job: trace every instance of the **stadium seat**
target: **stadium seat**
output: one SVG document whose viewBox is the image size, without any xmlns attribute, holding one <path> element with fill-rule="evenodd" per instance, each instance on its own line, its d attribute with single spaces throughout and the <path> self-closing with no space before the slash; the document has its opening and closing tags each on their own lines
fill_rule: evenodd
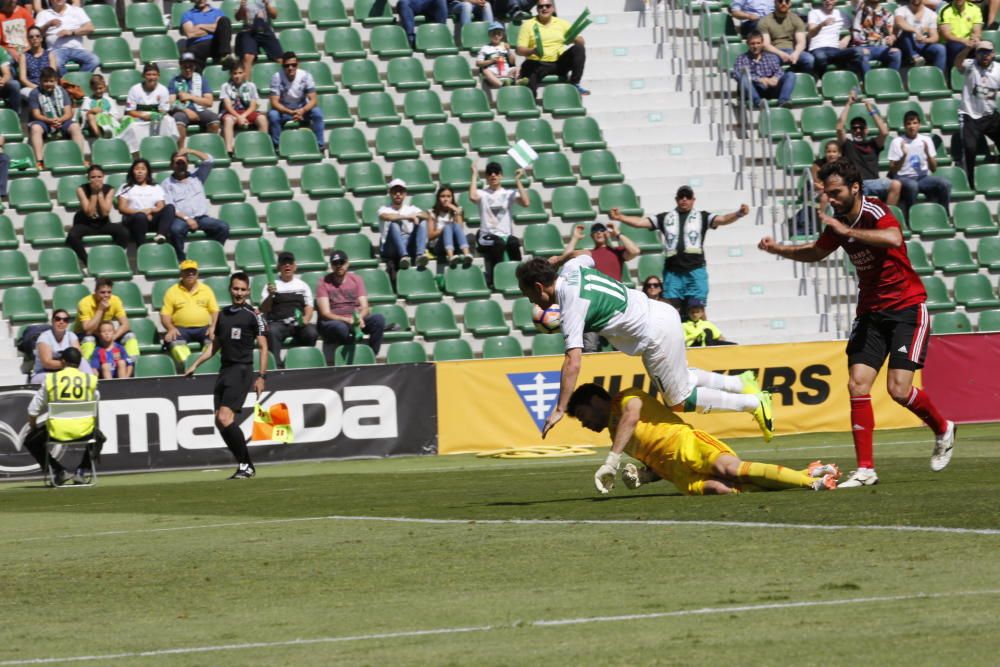
<svg viewBox="0 0 1000 667">
<path fill-rule="evenodd" d="M 321 161 L 323 157 L 318 147 L 316 135 L 309 129 L 284 130 L 280 136 L 278 152 L 281 158 L 292 164 L 316 163 Z"/>
<path fill-rule="evenodd" d="M 92 145 L 92 153 L 91 162 L 101 166 L 107 173 L 126 172 L 131 168 L 133 160 L 127 145 L 122 139 L 97 139 Z M 198 137 L 191 137 L 192 140 Z M 46 158 L 46 166 L 48 162 Z"/>
<path fill-rule="evenodd" d="M 662 277 L 664 270 L 664 265 L 665 257 L 661 254 L 647 254 L 639 257 L 636 279 L 640 283 L 644 282 L 647 277 L 651 276 Z"/>
<path fill-rule="evenodd" d="M 368 148 L 367 141 L 363 133 L 358 128 L 350 127 L 342 127 L 331 130 L 328 135 L 328 143 L 331 156 L 336 158 L 340 162 L 368 161 L 372 159 L 372 155 Z"/>
<path fill-rule="evenodd" d="M 373 162 L 359 162 L 348 164 L 345 174 L 345 186 L 355 196 L 364 196 L 386 193 L 386 180 L 379 166 Z"/>
<path fill-rule="evenodd" d="M 209 239 L 189 241 L 185 249 L 188 258 L 198 262 L 199 273 L 204 276 L 223 275 L 229 275 L 231 271 L 222 244 L 217 241 Z"/>
<path fill-rule="evenodd" d="M 931 121 L 934 127 L 943 132 L 950 134 L 956 132 L 960 129 L 960 124 L 958 113 L 960 102 L 952 98 L 945 99 L 936 99 L 931 103 L 930 110 Z"/>
<path fill-rule="evenodd" d="M 80 300 L 88 296 L 92 293 L 91 289 L 87 286 L 82 284 L 63 284 L 57 286 L 53 289 L 51 298 L 53 311 L 61 309 L 66 310 L 69 314 L 71 318 L 75 319 L 77 315 L 77 307 Z M 21 288 L 12 288 L 5 293 L 5 296 L 15 289 L 20 290 L 35 288 Z M 42 308 L 42 315 L 44 319 L 44 308 Z"/>
<path fill-rule="evenodd" d="M 408 192 L 412 195 L 417 195 L 425 193 L 433 193 L 437 188 L 426 162 L 419 159 L 406 159 L 395 162 L 392 167 L 391 179 L 400 179 L 406 182 Z"/>
<path fill-rule="evenodd" d="M 0 249 L 11 249 L 19 247 L 19 242 L 14 229 L 13 224 L 9 217 L 0 214 Z"/>
<path fill-rule="evenodd" d="M 934 271 L 934 267 L 930 263 L 923 245 L 918 241 L 906 241 L 907 255 L 911 264 L 918 275 L 932 275 Z"/>
<path fill-rule="evenodd" d="M 605 149 L 607 146 L 597 122 L 591 117 L 566 118 L 563 125 L 562 134 L 563 142 L 565 146 L 577 152 L 596 149 Z"/>
<path fill-rule="evenodd" d="M 134 377 L 141 378 L 167 376 L 176 375 L 176 370 L 173 359 L 169 355 L 163 354 L 143 354 L 135 360 Z"/>
<path fill-rule="evenodd" d="M 544 185 L 548 187 L 554 187 L 562 185 L 576 185 L 577 179 L 573 173 L 572 168 L 566 155 L 560 152 L 540 154 L 532 166 L 534 177 Z"/>
<path fill-rule="evenodd" d="M 178 282 L 177 277 L 169 279 L 161 279 L 153 282 L 150 297 L 152 310 L 157 312 L 161 310 L 163 306 L 165 293 L 172 285 Z"/>
<path fill-rule="evenodd" d="M 162 344 L 159 338 L 159 334 L 153 321 L 144 317 L 139 317 L 130 320 L 131 329 L 138 340 L 140 352 L 144 357 L 148 355 L 154 355 L 162 350 Z"/>
<path fill-rule="evenodd" d="M 371 91 L 362 93 L 358 100 L 358 118 L 370 126 L 392 124 L 399 124 L 402 120 L 395 108 L 395 104 L 391 96 L 384 92 Z"/>
<path fill-rule="evenodd" d="M 165 62 L 174 63 L 178 62 L 180 56 L 177 44 L 172 37 L 164 34 L 155 34 L 142 37 L 139 43 L 139 60 L 144 63 L 153 62 Z M 102 57 L 101 67 L 105 70 L 105 64 Z M 130 57 L 129 64 L 134 67 L 134 63 Z M 163 79 L 164 86 L 170 79 Z"/>
<path fill-rule="evenodd" d="M 915 204 L 910 210 L 910 228 L 924 239 L 942 238 L 954 236 L 955 230 L 949 222 L 947 210 L 940 204 L 929 202 Z"/>
<path fill-rule="evenodd" d="M 300 61 L 312 61 L 320 59 L 320 54 L 311 32 L 306 29 L 284 29 L 277 34 L 283 51 L 285 52 L 290 51 L 295 53 Z M 331 28 L 327 33 L 328 37 L 333 30 L 345 30 L 342 28 Z"/>
<path fill-rule="evenodd" d="M 567 83 L 546 84 L 542 92 L 542 106 L 545 112 L 557 118 L 562 118 L 574 116 L 582 116 L 586 114 L 579 92 L 575 86 Z"/>
<path fill-rule="evenodd" d="M 1000 197 L 1000 165 L 996 164 L 980 164 L 975 167 L 975 191 L 989 199 L 995 199 Z"/>
<path fill-rule="evenodd" d="M 309 21 L 321 29 L 327 29 L 333 27 L 342 27 L 350 25 L 350 20 L 347 16 L 342 0 L 309 0 L 308 9 Z"/>
<path fill-rule="evenodd" d="M 118 37 L 122 32 L 113 6 L 101 4 L 87 4 L 84 9 L 93 25 L 94 29 L 90 36 L 92 39 L 102 37 Z"/>
<path fill-rule="evenodd" d="M 957 230 L 967 237 L 984 236 L 992 236 L 1000 233 L 1000 228 L 994 220 L 986 204 L 980 201 L 956 202 L 952 208 L 952 218 Z"/>
<path fill-rule="evenodd" d="M 452 361 L 469 360 L 473 358 L 473 353 L 471 347 L 467 341 L 460 339 L 442 340 L 436 342 L 433 350 L 434 361 Z"/>
<path fill-rule="evenodd" d="M 439 97 L 436 92 L 428 90 L 408 90 L 404 98 L 404 116 L 416 124 L 444 122 L 448 119 L 444 111 Z"/>
<path fill-rule="evenodd" d="M 363 233 L 347 233 L 337 235 L 334 240 L 333 249 L 344 251 L 348 255 L 351 266 L 357 269 L 377 266 L 378 262 L 374 257 L 372 245 L 367 235 Z"/>
<path fill-rule="evenodd" d="M 517 339 L 511 336 L 496 336 L 488 338 L 484 341 L 482 354 L 484 359 L 506 358 L 523 356 L 523 351 L 521 346 Z"/>
<path fill-rule="evenodd" d="M 24 138 L 24 134 L 22 131 L 19 117 L 13 110 L 4 108 L 0 110 L 0 135 L 8 142 L 21 142 Z"/>
<path fill-rule="evenodd" d="M 416 332 L 427 340 L 435 340 L 445 338 L 457 338 L 462 334 L 456 325 L 454 316 L 450 306 L 443 303 L 422 303 L 417 306 L 414 319 Z"/>
<path fill-rule="evenodd" d="M 923 283 L 927 294 L 926 306 L 930 312 L 934 312 L 954 309 L 956 304 L 955 300 L 948 295 L 947 289 L 941 278 L 936 276 L 928 276 L 922 278 Z"/>
<path fill-rule="evenodd" d="M 899 72 L 888 68 L 871 69 L 865 76 L 864 83 L 865 93 L 869 96 L 874 97 L 876 101 L 881 103 L 907 99 L 909 93 L 904 89 Z"/>
<path fill-rule="evenodd" d="M 469 148 L 483 156 L 487 156 L 505 153 L 510 146 L 506 131 L 502 125 L 495 121 L 477 121 L 469 127 Z"/>
<path fill-rule="evenodd" d="M 458 299 L 480 299 L 489 298 L 490 290 L 487 286 L 483 272 L 478 266 L 473 265 L 467 268 L 446 268 L 444 272 L 444 292 Z"/>
<path fill-rule="evenodd" d="M 471 170 L 472 162 L 468 157 L 449 157 L 442 159 L 439 165 L 439 171 L 438 178 L 441 185 L 451 187 L 457 190 L 467 190 L 471 182 Z"/>
<path fill-rule="evenodd" d="M 422 143 L 424 152 L 436 159 L 452 157 L 461 157 L 466 155 L 466 151 L 457 129 L 453 124 L 441 122 L 428 125 L 423 128 Z M 471 139 L 470 132 L 470 145 L 475 149 Z M 500 127 L 500 133 L 504 132 Z"/>
<path fill-rule="evenodd" d="M 932 318 L 931 330 L 936 334 L 945 334 L 968 333 L 972 331 L 972 325 L 965 313 L 961 312 L 937 313 Z"/>
<path fill-rule="evenodd" d="M 427 356 L 423 347 L 420 343 L 412 341 L 399 341 L 389 345 L 386 358 L 386 364 L 393 364 L 422 363 L 427 362 Z"/>
<path fill-rule="evenodd" d="M 718 46 L 720 42 L 739 42 L 741 39 L 735 28 L 733 20 L 727 12 L 716 12 L 703 14 L 702 19 L 699 23 L 698 33 L 701 40 L 707 42 L 713 46 Z"/>
<path fill-rule="evenodd" d="M 519 262 L 513 261 L 505 261 L 497 263 L 494 267 L 494 290 L 501 293 L 508 298 L 514 298 L 520 296 L 521 292 L 516 277 L 515 272 Z"/>
<path fill-rule="evenodd" d="M 325 31 L 324 42 L 324 51 L 336 61 L 359 59 L 365 58 L 367 54 L 362 43 L 361 36 L 353 27 L 331 27 Z"/>
<path fill-rule="evenodd" d="M 277 236 L 287 236 L 308 235 L 312 231 L 306 219 L 304 210 L 300 202 L 293 200 L 274 201 L 268 204 L 265 218 L 267 229 Z M 318 268 L 325 268 L 325 261 Z M 312 268 L 301 267 L 302 270 L 308 270 Z"/>
<path fill-rule="evenodd" d="M 494 301 L 486 299 L 482 300 L 472 301 L 466 304 L 463 317 L 464 326 L 467 332 L 477 337 L 504 335 L 508 334 L 510 329 L 505 320 L 500 304 Z"/>
<path fill-rule="evenodd" d="M 968 274 L 955 277 L 954 289 L 955 301 L 967 308 L 995 308 L 1000 307 L 1000 300 L 996 296 L 994 287 L 988 276 L 981 274 Z"/>
<path fill-rule="evenodd" d="M 509 120 L 515 120 L 525 118 L 539 118 L 542 111 L 537 107 L 534 94 L 527 86 L 507 86 L 496 91 L 496 105 L 497 111 Z"/>
<path fill-rule="evenodd" d="M 397 272 L 397 293 L 409 303 L 418 303 L 430 301 L 440 301 L 442 296 L 432 271 L 411 268 Z"/>
<path fill-rule="evenodd" d="M 303 167 L 301 174 L 301 189 L 312 198 L 319 199 L 325 199 L 329 197 L 341 197 L 345 191 L 335 166 L 330 163 L 322 163 L 318 164 L 308 164 Z"/>
<path fill-rule="evenodd" d="M 380 79 L 374 62 L 369 60 L 352 60 L 343 63 L 341 67 L 341 84 L 356 95 L 363 92 L 380 91 L 385 89 Z"/>
<path fill-rule="evenodd" d="M 512 215 L 515 222 L 520 224 L 537 223 L 547 223 L 550 217 L 543 204 L 540 193 L 535 189 L 527 190 L 529 198 L 529 207 L 522 206 L 519 201 L 515 200 L 512 210 Z"/>
<path fill-rule="evenodd" d="M 475 56 L 483 45 L 489 43 L 488 27 L 488 23 L 484 21 L 473 21 L 462 26 L 460 37 L 460 44 L 461 48 L 470 54 Z"/>
<path fill-rule="evenodd" d="M 601 213 L 607 214 L 613 208 L 618 208 L 624 215 L 642 216 L 644 212 L 632 187 L 627 184 L 611 184 L 601 186 L 598 195 L 598 208 Z"/>
<path fill-rule="evenodd" d="M 396 59 L 411 56 L 413 51 L 401 26 L 397 25 L 385 25 L 372 28 L 369 36 L 371 52 L 383 59 Z"/>
<path fill-rule="evenodd" d="M 354 117 L 351 113 L 345 98 L 338 94 L 327 94 L 318 96 L 318 106 L 322 113 L 325 127 L 348 127 L 354 125 Z"/>
<path fill-rule="evenodd" d="M 537 333 L 532 317 L 532 305 L 526 297 L 521 296 L 514 299 L 512 307 L 512 321 L 514 328 L 518 330 L 522 333 L 528 335 Z"/>
<path fill-rule="evenodd" d="M 87 168 L 84 163 L 83 155 L 79 147 L 75 142 L 68 140 L 58 140 L 44 143 L 43 159 L 47 170 L 49 170 L 56 176 L 85 173 Z"/>
<path fill-rule="evenodd" d="M 611 183 L 620 183 L 624 181 L 624 176 L 614 155 L 609 151 L 600 149 L 583 152 L 580 156 L 579 168 L 581 177 L 587 180 L 593 185 L 601 185 Z"/>
<path fill-rule="evenodd" d="M 187 147 L 204 152 L 212 156 L 213 160 L 213 168 L 230 166 L 231 161 L 222 138 L 219 134 L 207 133 L 201 133 L 187 138 Z"/>
<path fill-rule="evenodd" d="M 67 247 L 44 248 L 39 254 L 38 263 L 38 276 L 48 284 L 70 283 L 77 283 L 83 281 L 83 274 L 80 268 L 78 259 L 73 251 Z M 20 264 L 17 256 L 12 255 L 8 256 L 7 252 L 21 254 L 17 251 L 0 251 L 0 286 L 23 284 L 31 284 L 33 280 L 27 270 L 27 263 Z"/>
<path fill-rule="evenodd" d="M 851 93 L 859 88 L 859 81 L 857 76 L 854 72 L 845 70 L 839 70 L 835 71 L 826 71 L 822 77 L 821 84 L 823 97 L 838 106 L 842 106 L 848 100 Z"/>
<path fill-rule="evenodd" d="M 251 78 L 257 88 L 260 95 L 263 99 L 270 94 L 270 84 L 273 77 L 280 69 L 279 63 L 264 61 L 258 59 L 254 65 Z"/>
<path fill-rule="evenodd" d="M 461 88 L 452 91 L 450 102 L 451 114 L 464 122 L 471 122 L 483 120 L 490 120 L 494 119 L 494 113 L 484 92 L 477 88 Z"/>
<path fill-rule="evenodd" d="M 539 333 L 532 338 L 532 356 L 555 355 L 563 355 L 565 351 L 565 344 L 563 335 L 559 333 L 543 334 Z"/>
<path fill-rule="evenodd" d="M 384 332 L 384 341 L 408 341 L 414 339 L 414 332 L 410 325 L 409 319 L 403 307 L 397 304 L 381 304 L 372 306 L 372 314 L 382 314 L 386 321 L 386 326 L 395 325 L 394 330 Z"/>
<path fill-rule="evenodd" d="M 359 269 L 355 272 L 364 282 L 368 296 L 369 304 L 390 304 L 394 303 L 396 299 L 396 295 L 392 288 L 391 282 L 388 273 L 378 268 L 368 268 L 364 269 Z"/>
<path fill-rule="evenodd" d="M 376 153 L 388 161 L 417 158 L 420 154 L 416 147 L 413 137 L 408 128 L 403 126 L 386 126 L 378 128 L 375 139 L 375 145 Z"/>
<path fill-rule="evenodd" d="M 467 61 L 464 56 L 452 55 L 445 55 L 435 59 L 433 67 L 433 80 L 445 89 L 467 88 L 476 87 L 476 81 L 473 77 Z M 433 24 L 437 27 L 448 29 L 441 25 Z"/>
<path fill-rule="evenodd" d="M 92 52 L 100 58 L 102 71 L 106 73 L 114 70 L 135 69 L 135 62 L 132 56 L 131 48 L 126 40 L 120 37 L 100 37 L 92 41 Z"/>
<path fill-rule="evenodd" d="M 355 21 L 360 21 L 364 27 L 369 28 L 378 25 L 392 24 L 395 20 L 392 13 L 392 5 L 386 0 L 355 0 L 353 16 Z"/>
<path fill-rule="evenodd" d="M 274 28 L 280 31 L 284 31 L 288 29 L 300 29 L 305 27 L 305 22 L 302 18 L 297 2 L 294 0 L 276 0 L 273 4 L 278 11 L 278 16 L 271 21 Z"/>
<path fill-rule="evenodd" d="M 24 218 L 23 232 L 25 241 L 35 248 L 64 245 L 66 237 L 62 222 L 56 214 L 47 212 L 28 213 Z"/>
<path fill-rule="evenodd" d="M 515 131 L 515 141 L 525 140 L 537 153 L 558 151 L 560 147 L 555 138 L 551 125 L 545 119 L 526 119 L 518 122 Z"/>
<path fill-rule="evenodd" d="M 147 35 L 161 35 L 167 33 L 167 26 L 164 22 L 163 10 L 154 3 L 139 2 L 141 3 L 131 3 L 126 7 L 125 18 L 125 28 L 138 36 Z"/>
<path fill-rule="evenodd" d="M 220 308 L 224 308 L 231 304 L 231 297 L 229 289 L 229 276 L 219 275 L 202 278 L 202 282 L 210 288 L 215 295 Z M 254 284 L 253 280 L 255 276 L 251 276 L 251 296 L 254 292 L 253 288 Z M 261 267 L 260 271 L 263 271 L 263 267 Z"/>
<path fill-rule="evenodd" d="M 931 128 L 922 107 L 918 102 L 912 100 L 892 101 L 888 106 L 886 112 L 886 121 L 891 129 L 895 130 L 901 134 L 904 132 L 904 117 L 907 112 L 913 111 L 918 114 L 920 121 L 920 132 L 929 132 Z"/>
<path fill-rule="evenodd" d="M 160 278 L 175 278 L 179 276 L 178 259 L 172 244 L 163 244 L 147 243 L 138 247 L 136 255 L 136 263 L 138 272 L 148 280 L 154 280 Z"/>
<path fill-rule="evenodd" d="M 213 375 L 219 373 L 221 366 L 221 355 L 216 354 L 203 363 L 194 371 L 194 375 L 198 376 L 203 375 Z M 193 354 L 185 360 L 184 365 L 185 370 L 193 364 L 198 355 Z M 222 307 L 221 302 L 219 307 Z"/>
<path fill-rule="evenodd" d="M 389 205 L 392 202 L 388 196 L 375 196 L 362 200 L 361 213 L 361 220 L 362 226 L 368 226 L 374 231 L 380 229 L 380 220 L 378 216 L 378 210 L 383 206 Z"/>
<path fill-rule="evenodd" d="M 320 200 L 317 210 L 317 226 L 330 234 L 334 234 L 342 232 L 356 232 L 360 230 L 361 226 L 357 219 L 357 215 L 351 202 L 343 198 L 341 194 L 331 195 Z"/>
<path fill-rule="evenodd" d="M 794 87 L 789 102 L 789 106 L 796 107 L 806 107 L 821 104 L 823 100 L 817 92 L 815 80 L 811 74 L 803 73 L 796 73 Z"/>
<path fill-rule="evenodd" d="M 288 181 L 287 173 L 283 168 L 276 166 L 260 166 L 253 169 L 250 174 L 250 192 L 261 201 L 267 201 L 285 199 L 291 199 L 294 195 Z"/>
<path fill-rule="evenodd" d="M 801 139 L 803 135 L 791 110 L 786 108 L 778 107 L 769 107 L 766 112 L 762 112 L 758 118 L 758 130 L 760 137 L 768 139 L 774 143 L 786 139 Z M 825 107 L 809 107 L 802 112 L 813 109 L 827 108 Z"/>
<path fill-rule="evenodd" d="M 184 13 L 194 8 L 195 5 L 193 0 L 183 0 L 179 1 L 174 1 L 171 6 L 170 28 L 174 30 L 180 31 L 182 25 L 181 21 Z"/>
<path fill-rule="evenodd" d="M 12 324 L 26 324 L 47 322 L 48 316 L 41 295 L 37 289 L 29 284 L 24 286 L 10 286 L 16 283 L 5 282 L 6 268 L 2 267 L 0 271 L 0 285 L 5 286 L 2 303 L 3 318 L 8 320 Z M 73 303 L 73 314 L 77 311 Z M 11 251 L 0 251 L 6 253 Z M 54 305 L 53 309 L 59 307 Z"/>
<path fill-rule="evenodd" d="M 327 366 L 322 351 L 315 347 L 291 347 L 285 351 L 284 366 L 285 369 L 320 368 Z"/>
<path fill-rule="evenodd" d="M 236 134 L 234 146 L 234 159 L 240 161 L 244 166 L 275 165 L 278 161 L 271 138 L 267 133 L 256 131 L 244 131 Z"/>
<path fill-rule="evenodd" d="M 293 254 L 299 271 L 321 271 L 326 269 L 328 264 L 318 239 L 312 236 L 294 236 L 285 240 L 283 250 Z M 275 203 L 280 205 L 292 204 L 297 205 L 298 201 Z"/>
<path fill-rule="evenodd" d="M 806 140 L 784 140 L 775 147 L 775 166 L 792 174 L 798 174 L 809 169 L 815 159 L 812 145 Z"/>
<path fill-rule="evenodd" d="M 837 115 L 833 108 L 828 106 L 817 106 L 802 109 L 801 118 L 802 133 L 809 136 L 814 142 L 835 137 L 836 133 Z"/>
<path fill-rule="evenodd" d="M 969 273 L 974 273 L 978 271 L 978 266 L 972 257 L 969 248 L 962 239 L 939 239 L 933 242 L 932 251 L 933 263 L 936 269 L 940 270 L 946 274 Z"/>
<path fill-rule="evenodd" d="M 140 156 L 149 161 L 154 171 L 165 170 L 170 167 L 170 161 L 171 157 L 178 149 L 176 141 L 171 137 L 151 136 L 142 139 L 140 145 Z"/>
<path fill-rule="evenodd" d="M 949 181 L 952 185 L 951 196 L 951 201 L 954 202 L 970 200 L 974 198 L 975 193 L 970 187 L 967 177 L 963 168 L 956 166 L 943 166 L 938 168 L 934 175 Z"/>
<path fill-rule="evenodd" d="M 245 200 L 246 196 L 244 189 L 236 172 L 230 168 L 213 168 L 205 183 L 206 194 L 212 203 L 241 202 Z"/>
<path fill-rule="evenodd" d="M 236 242 L 234 257 L 234 263 L 237 269 L 253 274 L 264 272 L 264 261 L 262 255 L 260 239 L 241 239 Z M 272 266 L 276 261 L 275 254 L 269 242 L 265 240 L 264 244 L 266 251 L 270 254 Z M 217 299 L 220 295 L 216 293 Z"/>
<path fill-rule="evenodd" d="M 1000 310 L 989 310 L 980 313 L 976 328 L 981 332 L 1000 332 Z"/>
<path fill-rule="evenodd" d="M 562 254 L 565 243 L 557 226 L 553 224 L 532 225 L 524 229 L 524 250 L 526 254 L 542 257 L 556 256 Z"/>
<path fill-rule="evenodd" d="M 467 227 L 478 227 L 481 222 L 480 212 L 478 203 L 474 203 L 470 200 L 467 192 L 458 194 L 458 202 L 461 206 L 463 210 L 464 220 Z"/>
<path fill-rule="evenodd" d="M 422 63 L 413 57 L 403 57 L 391 60 L 388 65 L 387 72 L 387 83 L 398 91 L 420 90 L 430 88 L 430 82 L 427 78 Z"/>
<path fill-rule="evenodd" d="M 70 176 L 65 176 L 57 180 L 57 193 L 56 200 L 59 205 L 69 211 L 75 211 L 79 209 L 80 205 L 76 190 L 80 186 L 86 183 L 88 177 L 78 174 Z"/>
<path fill-rule="evenodd" d="M 145 317 L 148 315 L 147 309 L 141 292 L 138 285 L 134 282 L 123 280 L 115 282 L 113 286 L 113 293 L 122 300 L 124 309 L 128 318 Z"/>
<path fill-rule="evenodd" d="M 638 228 L 622 225 L 620 232 L 634 242 L 642 252 L 658 252 L 662 251 L 663 247 L 657 232 L 649 228 Z M 660 267 L 659 274 L 662 275 L 663 271 L 662 256 L 656 256 L 660 258 Z"/>
<path fill-rule="evenodd" d="M 590 198 L 585 189 L 579 186 L 560 186 L 553 191 L 551 201 L 553 215 L 570 222 L 589 221 L 596 218 L 596 214 L 590 202 Z M 625 213 L 631 215 L 633 213 Z"/>
<path fill-rule="evenodd" d="M 907 83 L 910 93 L 915 93 L 920 100 L 928 100 L 952 97 L 952 92 L 945 80 L 944 73 L 938 67 L 926 66 L 913 67 L 908 70 Z"/>
<path fill-rule="evenodd" d="M 429 57 L 447 56 L 458 53 L 450 27 L 444 24 L 430 23 L 425 23 L 416 27 L 416 50 Z"/>
<path fill-rule="evenodd" d="M 313 78 L 316 88 L 317 93 L 321 95 L 326 94 L 336 93 L 338 88 L 329 65 L 325 62 L 319 61 L 305 61 L 300 64 L 300 68 L 310 74 Z"/>
<path fill-rule="evenodd" d="M 91 277 L 110 278 L 114 280 L 131 280 L 133 275 L 129 265 L 125 249 L 116 245 L 97 245 L 88 250 L 88 272 Z M 198 241 L 193 241 L 188 244 L 189 248 Z"/>
<path fill-rule="evenodd" d="M 979 265 L 992 271 L 1000 271 L 1000 237 L 993 236 L 980 239 L 977 248 L 977 258 Z"/>
</svg>

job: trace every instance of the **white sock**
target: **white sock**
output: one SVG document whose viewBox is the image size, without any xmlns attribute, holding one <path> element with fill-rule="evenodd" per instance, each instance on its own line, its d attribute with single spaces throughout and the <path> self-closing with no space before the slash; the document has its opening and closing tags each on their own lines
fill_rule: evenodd
<svg viewBox="0 0 1000 667">
<path fill-rule="evenodd" d="M 725 392 L 718 389 L 699 387 L 696 390 L 696 406 L 698 412 L 705 413 L 715 410 L 724 411 L 754 412 L 760 404 L 757 395 Z"/>
<path fill-rule="evenodd" d="M 689 372 L 694 386 L 722 390 L 735 393 L 742 393 L 743 387 L 743 382 L 738 376 L 721 374 L 707 371 L 695 368 L 689 368 Z"/>
</svg>

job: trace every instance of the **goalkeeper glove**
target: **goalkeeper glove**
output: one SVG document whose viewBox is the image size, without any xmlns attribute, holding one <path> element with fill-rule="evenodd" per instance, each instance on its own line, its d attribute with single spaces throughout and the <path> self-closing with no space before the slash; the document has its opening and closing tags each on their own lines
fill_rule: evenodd
<svg viewBox="0 0 1000 667">
<path fill-rule="evenodd" d="M 595 474 L 594 479 L 596 489 L 602 494 L 608 494 L 613 488 L 616 474 L 620 465 L 621 453 L 610 452 L 607 457 L 603 465 L 599 468 Z"/>
</svg>

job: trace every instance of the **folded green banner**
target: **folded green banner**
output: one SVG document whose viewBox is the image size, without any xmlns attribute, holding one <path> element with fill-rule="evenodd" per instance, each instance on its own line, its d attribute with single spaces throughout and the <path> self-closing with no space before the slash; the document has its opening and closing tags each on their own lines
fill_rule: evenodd
<svg viewBox="0 0 1000 667">
<path fill-rule="evenodd" d="M 564 38 L 564 44 L 569 44 L 575 40 L 583 31 L 587 27 L 593 22 L 589 20 L 590 12 L 589 8 L 586 8 L 571 25 Z"/>
<path fill-rule="evenodd" d="M 543 57 L 544 53 L 540 29 L 538 23 L 536 22 L 533 27 L 535 43 L 535 53 L 539 58 Z"/>
</svg>

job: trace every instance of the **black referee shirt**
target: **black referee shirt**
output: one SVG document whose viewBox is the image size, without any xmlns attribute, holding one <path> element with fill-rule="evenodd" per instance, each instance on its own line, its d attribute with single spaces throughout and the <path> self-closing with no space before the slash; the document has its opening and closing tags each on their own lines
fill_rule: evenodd
<svg viewBox="0 0 1000 667">
<path fill-rule="evenodd" d="M 231 305 L 221 310 L 216 324 L 215 335 L 220 347 L 221 363 L 222 367 L 238 364 L 253 364 L 253 352 L 256 347 L 256 337 L 266 335 L 266 328 L 263 320 L 250 305 Z"/>
</svg>

